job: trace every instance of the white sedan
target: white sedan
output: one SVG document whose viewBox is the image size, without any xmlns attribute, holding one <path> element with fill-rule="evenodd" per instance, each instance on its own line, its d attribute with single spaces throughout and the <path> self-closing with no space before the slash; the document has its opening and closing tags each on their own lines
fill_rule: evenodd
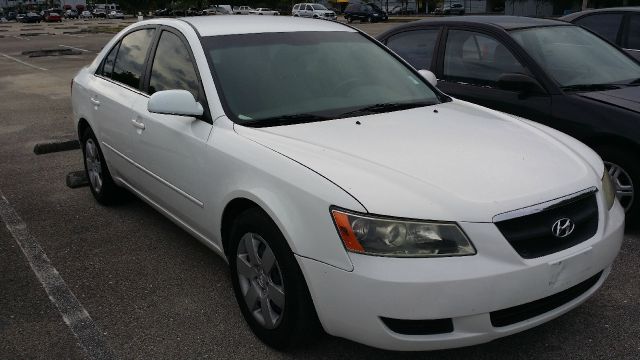
<svg viewBox="0 0 640 360">
<path fill-rule="evenodd" d="M 573 309 L 595 293 L 607 277 L 623 239 L 624 215 L 601 159 L 585 145 L 551 128 L 448 97 L 436 89 L 433 73 L 417 71 L 370 37 L 339 23 L 280 17 L 206 19 L 208 18 L 156 19 L 134 23 L 114 37 L 91 64 L 80 71 L 71 83 L 73 112 L 92 194 L 102 205 L 117 202 L 124 189 L 134 193 L 228 261 L 234 290 L 242 314 L 258 338 L 278 350 L 314 334 L 316 329 L 382 349 L 423 350 L 464 346 L 485 342 L 539 325 Z"/>
<path fill-rule="evenodd" d="M 257 8 L 257 9 L 249 11 L 249 14 L 254 15 L 279 15 L 279 12 L 268 8 Z"/>
</svg>

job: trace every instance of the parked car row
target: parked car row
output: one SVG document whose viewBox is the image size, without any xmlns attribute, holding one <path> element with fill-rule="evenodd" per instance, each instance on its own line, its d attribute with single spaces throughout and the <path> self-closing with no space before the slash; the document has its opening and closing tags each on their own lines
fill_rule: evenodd
<svg viewBox="0 0 640 360">
<path fill-rule="evenodd" d="M 315 339 L 318 330 L 376 347 L 393 350 L 431 350 L 483 343 L 537 326 L 576 308 L 604 284 L 624 238 L 625 212 L 637 217 L 639 88 L 640 63 L 591 32 L 565 22 L 513 17 L 467 17 L 411 22 L 380 35 L 378 42 L 354 28 L 335 22 L 271 16 L 259 19 L 248 17 L 153 19 L 137 23 L 119 33 L 72 81 L 73 115 L 91 193 L 100 204 L 115 204 L 125 189 L 138 196 L 229 262 L 233 291 L 242 314 L 255 336 L 277 350 Z M 295 4 L 296 17 L 329 18 L 328 11 L 314 3 Z"/>
</svg>

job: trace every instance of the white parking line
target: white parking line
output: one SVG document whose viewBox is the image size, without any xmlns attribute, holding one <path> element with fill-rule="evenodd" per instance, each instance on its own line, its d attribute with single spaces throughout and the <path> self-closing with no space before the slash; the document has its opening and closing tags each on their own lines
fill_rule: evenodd
<svg viewBox="0 0 640 360">
<path fill-rule="evenodd" d="M 0 52 L 0 56 L 7 58 L 22 64 L 39 70 L 45 71 L 49 70 L 48 69 L 40 67 L 27 63 L 15 58 L 5 54 L 1 53 Z"/>
<path fill-rule="evenodd" d="M 29 232 L 26 225 L 10 204 L 2 192 L 0 190 L 0 217 L 22 251 L 26 258 L 31 268 L 44 288 L 52 303 L 56 306 L 64 321 L 69 327 L 78 340 L 80 345 L 91 359 L 115 359 L 116 355 L 104 339 L 103 334 L 93 321 L 88 313 L 73 293 L 67 286 L 57 270 L 53 266 L 34 236 Z"/>
<path fill-rule="evenodd" d="M 92 51 L 76 47 L 65 45 L 60 45 L 58 46 L 72 49 L 77 50 L 84 52 L 92 52 Z"/>
<path fill-rule="evenodd" d="M 81 35 L 67 34 L 61 34 L 63 35 L 72 37 L 83 38 L 85 37 L 85 35 Z"/>
<path fill-rule="evenodd" d="M 26 37 L 15 36 L 11 36 L 11 37 L 22 40 L 27 40 L 29 41 L 32 40 Z"/>
</svg>

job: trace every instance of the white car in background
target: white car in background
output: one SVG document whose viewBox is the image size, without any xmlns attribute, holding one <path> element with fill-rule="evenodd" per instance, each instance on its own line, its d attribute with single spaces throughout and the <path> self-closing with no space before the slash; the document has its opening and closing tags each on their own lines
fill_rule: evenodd
<svg viewBox="0 0 640 360">
<path fill-rule="evenodd" d="M 251 13 L 251 11 L 254 11 L 254 9 L 249 6 L 240 6 L 238 7 L 233 9 L 233 13 L 237 15 L 247 15 Z"/>
<path fill-rule="evenodd" d="M 319 19 L 336 20 L 336 13 L 328 9 L 322 4 L 310 3 L 301 3 L 299 4 L 295 4 L 292 10 L 292 16 L 297 17 L 305 17 Z"/>
<path fill-rule="evenodd" d="M 279 15 L 279 12 L 268 8 L 258 8 L 250 11 L 249 14 L 254 15 Z"/>
<path fill-rule="evenodd" d="M 83 10 L 79 17 L 83 19 L 88 19 L 93 18 L 93 16 L 91 12 L 86 10 Z"/>
<path fill-rule="evenodd" d="M 139 22 L 122 30 L 72 82 L 73 114 L 92 194 L 101 204 L 111 204 L 127 188 L 228 261 L 234 290 L 242 314 L 257 337 L 278 350 L 314 335 L 319 326 L 331 334 L 380 348 L 398 350 L 425 350 L 465 346 L 485 342 L 542 324 L 580 305 L 597 291 L 608 276 L 623 239 L 624 214 L 600 157 L 585 145 L 549 127 L 451 98 L 437 90 L 433 73 L 413 69 L 385 47 L 354 29 L 335 22 L 262 16 L 246 17 L 155 19 Z M 209 337 L 213 329 L 201 329 Z"/>
</svg>

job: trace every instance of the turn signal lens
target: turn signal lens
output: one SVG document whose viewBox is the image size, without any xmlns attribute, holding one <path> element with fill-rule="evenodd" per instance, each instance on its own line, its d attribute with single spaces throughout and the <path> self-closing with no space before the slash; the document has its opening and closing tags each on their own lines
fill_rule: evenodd
<svg viewBox="0 0 640 360">
<path fill-rule="evenodd" d="M 340 210 L 332 210 L 331 212 L 340 237 L 348 251 L 373 255 L 384 256 L 409 257 L 427 257 L 472 255 L 476 253 L 474 247 L 459 227 L 453 223 L 443 223 L 399 220 L 388 218 L 357 214 Z"/>
<path fill-rule="evenodd" d="M 616 195 L 615 190 L 615 186 L 606 168 L 605 167 L 604 173 L 602 179 L 602 189 L 607 209 L 611 209 L 615 201 Z"/>
</svg>

